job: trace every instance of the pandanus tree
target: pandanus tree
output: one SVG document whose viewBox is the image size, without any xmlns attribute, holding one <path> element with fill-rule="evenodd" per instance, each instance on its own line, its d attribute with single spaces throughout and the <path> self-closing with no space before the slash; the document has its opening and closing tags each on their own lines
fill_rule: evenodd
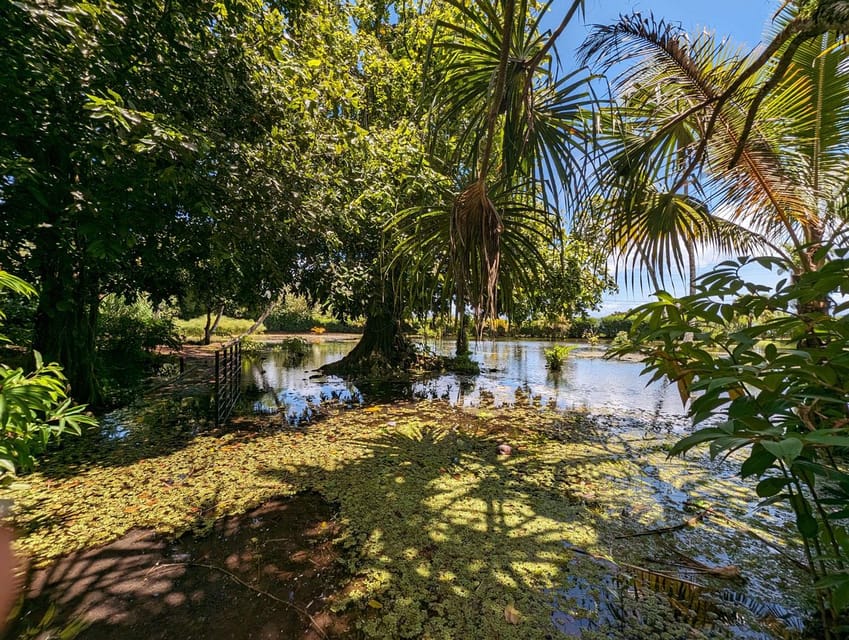
<svg viewBox="0 0 849 640">
<path fill-rule="evenodd" d="M 786 5 L 777 16 L 767 58 L 761 53 L 746 56 L 707 32 L 691 37 L 675 25 L 638 14 L 623 17 L 615 24 L 597 27 L 582 47 L 583 58 L 604 70 L 620 69 L 614 84 L 623 97 L 620 102 L 624 115 L 621 131 L 608 137 L 611 142 L 603 183 L 608 204 L 605 213 L 612 235 L 634 256 L 681 265 L 683 241 L 708 241 L 726 250 L 747 250 L 759 244 L 796 265 L 799 272 L 818 270 L 827 256 L 820 249 L 844 227 L 849 173 L 846 151 L 849 140 L 849 89 L 846 48 L 799 6 Z M 697 179 L 704 198 L 697 207 L 684 193 L 684 187 Z"/>
<path fill-rule="evenodd" d="M 538 249 L 558 236 L 560 219 L 558 205 L 573 194 L 582 174 L 587 125 L 591 123 L 593 99 L 583 70 L 561 75 L 554 43 L 584 3 L 573 0 L 554 32 L 541 30 L 541 19 L 553 7 L 553 0 L 542 5 L 524 0 L 446 0 L 450 16 L 437 24 L 430 68 L 433 93 L 429 132 L 430 153 L 429 168 L 443 176 L 442 192 L 423 205 L 404 210 L 394 223 L 406 236 L 398 251 L 415 271 L 441 273 L 443 291 L 453 290 L 459 325 L 457 352 L 466 353 L 466 308 L 471 306 L 479 330 L 485 317 L 496 314 L 498 292 L 506 293 L 517 283 L 529 281 L 534 269 L 544 262 Z"/>
</svg>

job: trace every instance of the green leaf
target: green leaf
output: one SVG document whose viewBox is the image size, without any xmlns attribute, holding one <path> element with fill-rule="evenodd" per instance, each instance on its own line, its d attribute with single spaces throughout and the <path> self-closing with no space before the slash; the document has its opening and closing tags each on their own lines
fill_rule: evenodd
<svg viewBox="0 0 849 640">
<path fill-rule="evenodd" d="M 790 483 L 790 480 L 786 478 L 776 477 L 770 477 L 759 482 L 756 488 L 756 492 L 759 497 L 764 498 L 770 497 L 777 494 Z"/>
<path fill-rule="evenodd" d="M 802 438 L 806 443 L 810 443 L 838 447 L 849 447 L 849 435 L 836 435 L 833 430 L 823 429 L 804 434 Z"/>
<path fill-rule="evenodd" d="M 723 437 L 727 436 L 726 432 L 720 429 L 714 428 L 708 428 L 700 430 L 689 436 L 684 438 L 676 443 L 669 452 L 669 457 L 682 454 L 688 451 L 697 445 Z"/>
<path fill-rule="evenodd" d="M 774 343 L 770 343 L 766 345 L 764 351 L 764 355 L 768 361 L 773 361 L 777 356 L 777 349 Z"/>
<path fill-rule="evenodd" d="M 750 456 L 744 461 L 741 467 L 741 477 L 746 478 L 752 476 L 760 477 L 765 471 L 771 467 L 776 460 L 776 456 L 763 448 L 761 444 L 756 444 L 752 449 Z"/>
<path fill-rule="evenodd" d="M 819 529 L 818 521 L 809 514 L 805 513 L 801 513 L 797 515 L 797 527 L 799 531 L 804 537 L 811 538 L 816 537 Z"/>
<path fill-rule="evenodd" d="M 769 452 L 777 458 L 781 459 L 787 464 L 791 464 L 799 455 L 803 449 L 803 442 L 798 438 L 786 438 L 778 442 L 765 440 L 761 441 L 762 446 Z"/>
</svg>

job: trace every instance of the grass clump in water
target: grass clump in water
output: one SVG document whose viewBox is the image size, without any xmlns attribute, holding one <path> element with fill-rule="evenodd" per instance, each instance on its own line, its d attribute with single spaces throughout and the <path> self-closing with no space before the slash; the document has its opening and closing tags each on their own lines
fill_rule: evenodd
<svg viewBox="0 0 849 640">
<path fill-rule="evenodd" d="M 546 362 L 546 367 L 552 371 L 560 371 L 564 363 L 567 359 L 569 355 L 576 347 L 576 345 L 558 345 L 544 350 L 544 354 Z"/>
</svg>

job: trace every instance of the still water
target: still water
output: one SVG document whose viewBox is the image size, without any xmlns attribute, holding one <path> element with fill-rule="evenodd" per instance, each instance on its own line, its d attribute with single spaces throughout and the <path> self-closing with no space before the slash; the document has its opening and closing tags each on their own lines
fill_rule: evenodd
<svg viewBox="0 0 849 640">
<path fill-rule="evenodd" d="M 290 364 L 285 353 L 270 351 L 246 364 L 243 380 L 262 394 L 252 402 L 255 413 L 282 414 L 292 423 L 307 422 L 324 402 L 352 406 L 393 397 L 428 399 L 443 398 L 455 405 L 468 407 L 486 405 L 497 407 L 517 403 L 533 402 L 563 409 L 583 408 L 596 411 L 633 411 L 668 416 L 683 415 L 684 411 L 675 388 L 661 383 L 647 384 L 647 378 L 639 376 L 643 366 L 639 363 L 603 359 L 603 349 L 581 344 L 570 355 L 559 372 L 552 372 L 545 368 L 544 350 L 557 343 L 538 340 L 501 340 L 472 343 L 472 357 L 482 365 L 480 376 L 448 374 L 390 388 L 358 386 L 334 376 L 321 376 L 317 370 L 321 365 L 340 359 L 352 349 L 357 340 L 329 340 L 313 344 L 307 357 L 295 366 Z M 454 342 L 446 341 L 427 344 L 438 354 L 451 354 Z"/>
</svg>

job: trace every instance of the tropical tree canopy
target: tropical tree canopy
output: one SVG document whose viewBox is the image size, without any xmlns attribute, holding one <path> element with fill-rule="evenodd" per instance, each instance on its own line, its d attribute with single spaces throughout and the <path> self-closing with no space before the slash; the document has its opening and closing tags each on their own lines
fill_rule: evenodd
<svg viewBox="0 0 849 640">
<path fill-rule="evenodd" d="M 632 258 L 642 257 L 671 266 L 681 265 L 682 240 L 704 240 L 724 250 L 746 251 L 757 245 L 769 247 L 779 255 L 792 256 L 802 270 L 818 269 L 824 256 L 817 250 L 841 231 L 846 219 L 848 118 L 846 48 L 838 45 L 834 32 L 826 31 L 787 41 L 805 20 L 804 6 L 786 5 L 775 20 L 773 42 L 784 41 L 767 60 L 761 61 L 762 54 L 747 54 L 709 33 L 690 36 L 675 25 L 638 14 L 623 17 L 615 24 L 597 27 L 581 48 L 584 59 L 605 71 L 618 70 L 613 82 L 618 98 L 618 119 L 612 120 L 600 186 L 609 203 L 605 211 L 614 237 Z M 702 199 L 695 207 L 683 192 L 686 185 L 697 184 Z"/>
</svg>

